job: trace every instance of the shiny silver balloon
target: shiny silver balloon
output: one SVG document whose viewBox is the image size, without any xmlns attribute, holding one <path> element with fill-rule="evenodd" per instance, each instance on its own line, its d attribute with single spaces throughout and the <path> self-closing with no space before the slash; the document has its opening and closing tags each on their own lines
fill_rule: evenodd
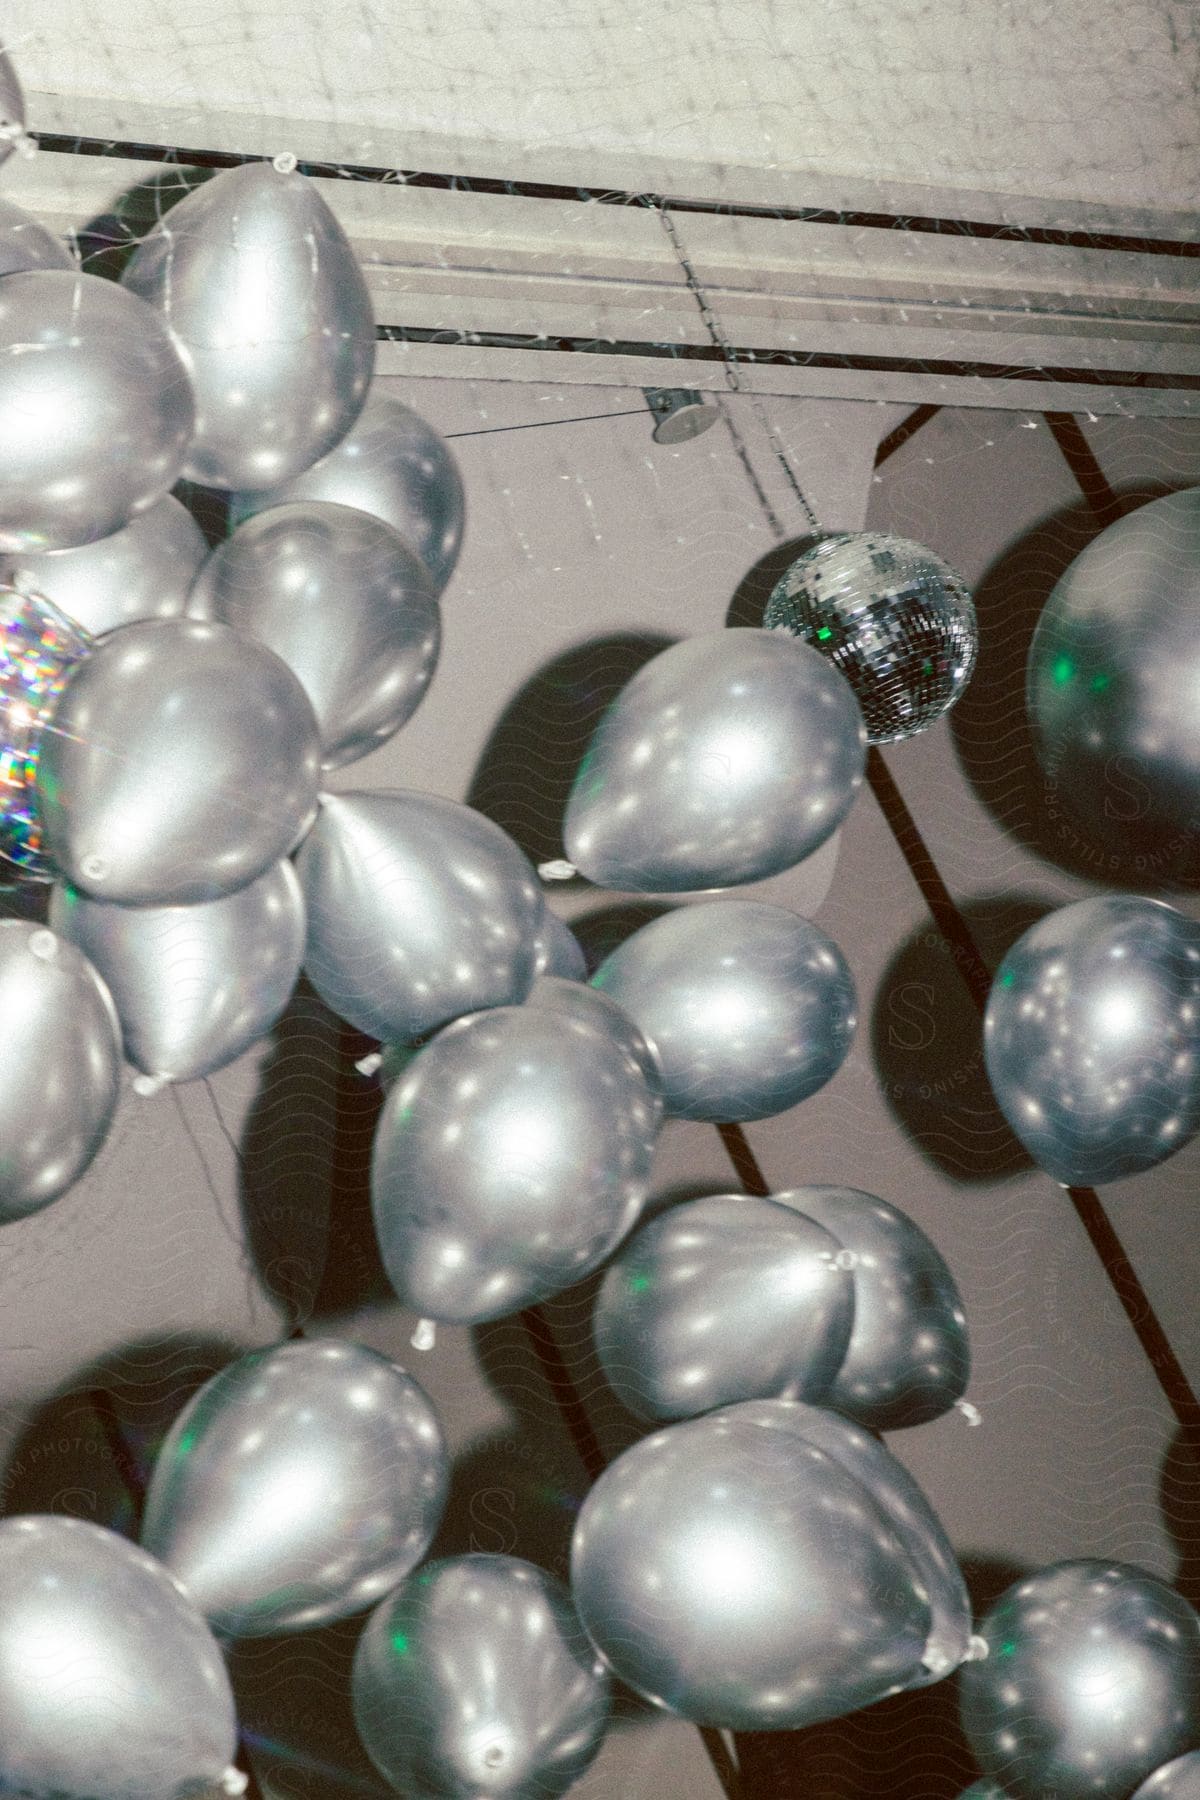
<svg viewBox="0 0 1200 1800">
<path fill-rule="evenodd" d="M 933 1508 L 909 1472 L 876 1435 L 823 1406 L 796 1405 L 787 1414 L 790 1427 L 853 1474 L 885 1512 L 891 1526 L 905 1544 L 911 1581 L 930 1607 L 931 1621 L 919 1668 L 908 1683 L 910 1688 L 927 1686 L 944 1678 L 964 1662 L 971 1647 L 971 1604 L 957 1559 Z"/>
<path fill-rule="evenodd" d="M 661 651 L 633 677 L 604 715 L 577 775 L 565 813 L 564 838 L 568 857 L 592 882 L 635 892 L 672 892 L 718 888 L 760 879 L 792 867 L 824 843 L 844 819 L 863 780 L 866 740 L 861 713 L 848 684 L 817 651 L 779 632 L 738 629 L 701 635 Z"/>
<path fill-rule="evenodd" d="M 824 1226 L 853 1255 L 854 1317 L 848 1348 L 823 1404 L 877 1432 L 925 1423 L 947 1411 L 964 1393 L 971 1368 L 965 1315 L 954 1277 L 934 1244 L 902 1211 L 873 1195 L 838 1186 L 815 1186 L 789 1190 L 771 1197 Z"/>
<path fill-rule="evenodd" d="M 221 621 L 269 645 L 297 675 L 311 700 L 322 733 L 323 766 L 329 770 L 366 755 L 388 739 L 415 712 L 432 678 L 440 644 L 440 611 L 427 571 L 398 534 L 383 522 L 345 506 L 308 502 L 276 507 L 245 522 L 207 561 L 192 591 L 187 610 L 192 617 Z"/>
<path fill-rule="evenodd" d="M 63 1194 L 86 1171 L 107 1135 L 118 1100 L 121 1065 L 121 1037 L 116 1013 L 107 988 L 85 955 L 51 931 L 21 920 L 0 920 L 0 1020 L 4 1021 L 0 1050 L 0 1224 L 38 1211 Z"/>
<path fill-rule="evenodd" d="M 0 566 L 0 579 L 47 598 L 93 637 L 143 619 L 177 617 L 183 613 L 191 585 L 208 552 L 206 539 L 188 511 L 173 495 L 166 495 L 127 525 L 96 542 L 68 550 L 10 556 Z"/>
<path fill-rule="evenodd" d="M 636 1230 L 605 1273 L 593 1312 L 593 1331 L 600 1362 L 610 1385 L 628 1409 L 640 1417 L 661 1420 L 691 1417 L 738 1400 L 777 1397 L 819 1402 L 827 1395 L 850 1340 L 855 1295 L 850 1273 L 838 1262 L 841 1246 L 830 1232 L 770 1200 L 740 1195 L 706 1197 L 672 1207 Z"/>
<path fill-rule="evenodd" d="M 635 1222 L 646 1195 L 661 1106 L 629 1052 L 604 1028 L 581 1016 L 523 1006 L 497 1008 L 457 1021 L 416 1054 L 390 1093 L 377 1127 L 372 1166 L 373 1212 L 383 1261 L 398 1296 L 418 1313 L 436 1321 L 479 1322 L 504 1316 L 569 1286 L 598 1266 Z"/>
<path fill-rule="evenodd" d="M 753 901 L 729 900 L 685 905 L 642 926 L 603 962 L 592 983 L 620 1005 L 644 1034 L 657 1060 L 667 1112 L 673 1116 L 722 1122 L 760 1118 L 782 1112 L 818 1090 L 835 1074 L 848 1053 L 856 1024 L 856 995 L 851 975 L 839 948 L 812 923 L 781 908 Z"/>
<path fill-rule="evenodd" d="M 308 905 L 309 930 L 305 969 L 314 988 L 333 1011 L 360 1030 L 387 1042 L 409 1042 L 470 1011 L 522 1001 L 533 981 L 536 938 L 542 926 L 544 903 L 531 864 L 504 831 L 473 809 L 433 795 L 416 792 L 349 792 L 322 796 L 319 820 L 300 851 L 298 866 Z"/>
<path fill-rule="evenodd" d="M 645 1038 L 627 1012 L 606 994 L 577 980 L 541 974 L 534 982 L 524 1004 L 578 1019 L 604 1030 L 631 1059 L 652 1090 L 658 1093 L 660 1086 L 657 1061 Z"/>
<path fill-rule="evenodd" d="M 175 1579 L 153 1557 L 110 1530 L 61 1515 L 27 1515 L 0 1521 L 0 1786 L 6 1795 L 97 1800 L 172 1800 L 242 1791 L 235 1769 L 236 1727 L 233 1697 L 219 1646 Z"/>
<path fill-rule="evenodd" d="M 0 440 L 4 445 L 4 478 L 0 485 L 0 551 L 23 553 L 69 548 L 101 539 L 156 503 L 179 478 L 195 424 L 194 400 L 186 368 L 160 317 L 147 304 L 110 282 L 78 271 L 38 269 L 4 276 L 0 284 Z"/>
<path fill-rule="evenodd" d="M 423 1558 L 440 1520 L 449 1483 L 446 1448 L 437 1416 L 422 1388 L 400 1367 L 357 1343 L 296 1340 L 245 1355 L 206 1383 L 178 1416 L 160 1451 L 147 1497 L 141 1541 L 172 1570 L 216 1630 L 248 1637 L 309 1629 L 373 1606 Z"/>
<path fill-rule="evenodd" d="M 134 905 L 188 905 L 219 898 L 253 881 L 293 848 L 316 814 L 320 748 L 315 716 L 298 680 L 274 652 L 224 626 L 180 619 L 141 621 L 108 636 L 70 678 L 43 741 L 36 789 L 51 857 L 71 884 L 99 899 Z"/>
<path fill-rule="evenodd" d="M 402 1793 L 419 1793 L 427 1800 L 546 1800 L 565 1792 L 591 1763 L 603 1738 L 610 1714 L 610 1679 L 584 1634 L 565 1586 L 528 1562 L 507 1555 L 469 1554 L 432 1562 L 405 1581 L 372 1615 L 357 1645 L 352 1682 L 356 1722 L 361 1738 L 381 1774 Z"/>
<path fill-rule="evenodd" d="M 1022 936 L 1004 958 L 991 987 L 986 1009 L 985 1046 L 988 1077 L 1004 1115 L 1035 1161 L 1063 1184 L 1096 1186 L 1142 1172 L 1177 1152 L 1200 1128 L 1200 925 L 1166 904 L 1133 896 L 1107 895 L 1080 901 L 1050 913 Z"/>
<path fill-rule="evenodd" d="M 971 594 L 959 576 L 923 545 L 878 531 L 823 534 L 795 560 L 773 590 L 764 613 L 764 626 L 791 632 L 821 651 L 846 679 L 860 703 L 870 742 L 880 744 L 904 740 L 928 728 L 956 702 L 969 682 L 978 654 L 978 630 Z"/>
<path fill-rule="evenodd" d="M 305 937 L 303 898 L 293 865 L 285 859 L 246 887 L 219 900 L 188 907 L 125 907 L 95 900 L 62 883 L 52 890 L 50 924 L 89 957 L 111 992 L 119 1017 L 127 1060 L 149 1076 L 166 1081 L 187 1081 L 228 1065 L 269 1031 L 285 1010 L 299 976 Z"/>
<path fill-rule="evenodd" d="M 535 974 L 581 983 L 587 980 L 587 967 L 583 950 L 571 929 L 547 906 L 535 942 Z"/>
<path fill-rule="evenodd" d="M 1200 1751 L 1194 1751 L 1173 1760 L 1159 1769 L 1138 1787 L 1131 1800 L 1200 1800 Z"/>
<path fill-rule="evenodd" d="M 903 1527 L 894 1524 L 883 1501 L 839 1460 L 801 1434 L 796 1416 L 814 1410 L 783 1401 L 740 1403 L 659 1431 L 625 1451 L 600 1477 L 583 1502 L 572 1545 L 572 1588 L 577 1608 L 591 1638 L 618 1676 L 660 1706 L 698 1722 L 741 1730 L 787 1729 L 841 1716 L 926 1679 L 923 1663 L 932 1623 L 931 1609 Z"/>
<path fill-rule="evenodd" d="M 123 286 L 159 310 L 185 360 L 197 398 L 196 430 L 184 472 L 191 481 L 218 488 L 269 488 L 291 479 L 324 455 L 346 434 L 363 407 L 374 366 L 374 320 L 367 286 L 345 233 L 309 178 L 266 162 L 230 168 L 206 181 L 166 214 L 139 246 L 122 276 Z"/>
<path fill-rule="evenodd" d="M 66 243 L 52 233 L 31 215 L 7 199 L 0 199 L 0 277 L 38 269 L 55 269 L 77 271 L 79 266 Z M 0 71 L 0 162 L 9 148 L 3 136 L 4 103 Z"/>
<path fill-rule="evenodd" d="M 23 93 L 14 67 L 6 51 L 0 48 L 0 163 L 6 160 L 24 136 L 25 108 Z"/>
<path fill-rule="evenodd" d="M 1124 1800 L 1147 1776 L 1200 1741 L 1200 1618 L 1180 1595 L 1140 1569 L 1092 1558 L 1053 1564 L 1012 1585 L 992 1608 L 978 1629 L 988 1648 L 987 1658 L 967 1664 L 959 1677 L 963 1727 L 982 1769 L 1019 1800 L 1039 1800 L 1051 1791 L 1061 1800 Z"/>
<path fill-rule="evenodd" d="M 292 501 L 320 501 L 347 505 L 376 516 L 397 530 L 425 564 L 440 595 L 457 564 L 464 531 L 464 488 L 458 466 L 445 440 L 409 407 L 382 392 L 372 391 L 359 417 L 340 443 L 311 468 L 270 492 L 236 494 L 231 504 L 235 523 L 265 508 Z"/>
<path fill-rule="evenodd" d="M 1031 644 L 1027 673 L 1027 705 L 1039 760 L 1048 780 L 1051 816 L 1065 807 L 1093 835 L 1084 858 L 1103 863 L 1105 849 L 1131 860 L 1155 882 L 1194 859 L 1200 828 L 1200 726 L 1193 701 L 1200 684 L 1200 488 L 1192 488 L 1142 505 L 1106 529 L 1075 559 L 1048 599 Z M 1078 846 L 1078 833 L 1064 820 L 1057 828 Z"/>
</svg>

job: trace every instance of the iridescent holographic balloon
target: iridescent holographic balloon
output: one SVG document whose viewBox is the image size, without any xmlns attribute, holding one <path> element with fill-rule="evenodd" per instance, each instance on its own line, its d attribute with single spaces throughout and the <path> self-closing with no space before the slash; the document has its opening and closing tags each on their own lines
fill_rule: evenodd
<svg viewBox="0 0 1200 1800">
<path fill-rule="evenodd" d="M 985 1659 L 968 1663 L 959 1676 L 963 1726 L 982 1769 L 1019 1800 L 1040 1800 L 1051 1792 L 1060 1800 L 1124 1800 L 1147 1776 L 1200 1741 L 1200 1617 L 1178 1593 L 1139 1568 L 1095 1559 L 1079 1559 L 1047 1566 L 1009 1587 L 978 1628 L 989 1650 Z"/>
<path fill-rule="evenodd" d="M 824 535 L 798 557 L 772 591 L 763 619 L 764 627 L 786 631 L 812 644 L 841 671 L 859 700 L 871 744 L 900 741 L 923 731 L 954 704 L 970 680 L 979 647 L 974 605 L 966 585 L 941 559 L 919 544 L 887 534 L 862 532 Z"/>
<path fill-rule="evenodd" d="M 54 870 L 45 847 L 36 783 L 43 736 L 72 671 L 93 649 L 91 637 L 42 596 L 0 586 L 0 854 L 12 875 L 29 880 L 52 880 Z"/>
<path fill-rule="evenodd" d="M 402 1583 L 369 1619 L 357 1647 L 352 1681 L 356 1724 L 374 1763 L 399 1792 L 434 1800 L 549 1800 L 563 1793 L 588 1767 L 600 1746 L 609 1719 L 611 1681 L 581 1627 L 566 1586 L 534 1565 L 511 1556 L 477 1553 L 432 1561 Z"/>
</svg>

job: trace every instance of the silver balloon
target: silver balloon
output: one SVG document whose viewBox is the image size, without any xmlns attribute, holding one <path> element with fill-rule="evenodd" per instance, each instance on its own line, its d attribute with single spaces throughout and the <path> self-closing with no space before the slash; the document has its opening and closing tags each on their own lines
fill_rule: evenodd
<svg viewBox="0 0 1200 1800">
<path fill-rule="evenodd" d="M 47 229 L 35 218 L 7 199 L 0 199 L 0 277 L 38 269 L 55 269 L 77 271 L 79 266 L 66 243 Z M 0 71 L 0 162 L 10 147 L 3 138 L 4 105 L 2 71 Z"/>
<path fill-rule="evenodd" d="M 710 889 L 759 880 L 801 862 L 830 837 L 847 814 L 863 778 L 866 739 L 859 707 L 847 683 L 817 651 L 778 632 L 739 629 L 701 635 L 661 651 L 623 688 L 597 728 L 568 800 L 563 833 L 568 856 L 580 871 L 596 884 L 637 893 Z"/>
<path fill-rule="evenodd" d="M 344 506 L 312 502 L 279 506 L 244 523 L 205 563 L 187 604 L 190 616 L 223 622 L 267 644 L 289 665 L 307 691 L 321 729 L 324 767 L 330 769 L 363 757 L 388 739 L 415 712 L 432 678 L 440 644 L 440 611 L 427 571 L 397 533 L 381 521 Z"/>
<path fill-rule="evenodd" d="M 535 975 L 554 977 L 578 983 L 586 982 L 587 968 L 583 950 L 571 929 L 547 906 L 535 942 Z"/>
<path fill-rule="evenodd" d="M 419 1793 L 427 1800 L 546 1800 L 563 1793 L 587 1769 L 603 1739 L 611 1708 L 609 1676 L 587 1640 L 564 1584 L 527 1562 L 507 1555 L 471 1554 L 432 1562 L 406 1581 L 373 1613 L 357 1645 L 352 1682 L 356 1723 L 363 1742 L 381 1774 L 402 1793 Z"/>
<path fill-rule="evenodd" d="M 127 525 L 96 542 L 67 550 L 7 557 L 0 567 L 0 580 L 46 597 L 93 637 L 143 619 L 177 617 L 183 613 L 192 581 L 209 552 L 205 537 L 189 512 L 174 496 L 166 495 Z"/>
<path fill-rule="evenodd" d="M 883 1510 L 905 1546 L 914 1587 L 930 1604 L 931 1622 L 919 1669 L 907 1684 L 914 1689 L 939 1681 L 963 1663 L 970 1649 L 972 1616 L 970 1601 L 957 1560 L 935 1512 L 915 1480 L 876 1435 L 822 1406 L 796 1405 L 788 1413 L 790 1427 L 853 1474 Z"/>
<path fill-rule="evenodd" d="M 169 212 L 139 246 L 122 277 L 123 285 L 159 310 L 184 356 L 196 395 L 196 431 L 183 473 L 196 483 L 219 488 L 268 488 L 290 479 L 328 452 L 348 431 L 364 405 L 375 361 L 374 319 L 366 283 L 343 230 L 309 178 L 262 162 L 228 169 L 206 181 Z"/>
<path fill-rule="evenodd" d="M 69 548 L 101 539 L 159 501 L 180 475 L 194 426 L 194 402 L 187 370 L 161 319 L 149 306 L 112 283 L 87 274 L 54 268 L 6 275 L 0 283 L 0 439 L 4 444 L 4 478 L 0 486 L 0 551 L 23 553 Z"/>
<path fill-rule="evenodd" d="M 175 1421 L 157 1458 L 146 1502 L 141 1541 L 172 1570 L 217 1631 L 250 1637 L 308 1629 L 374 1606 L 424 1555 L 440 1521 L 448 1486 L 447 1455 L 438 1417 L 421 1387 L 398 1366 L 360 1344 L 302 1339 L 245 1355 L 204 1385 Z"/>
<path fill-rule="evenodd" d="M 109 991 L 87 958 L 51 931 L 21 920 L 0 920 L 0 1020 L 5 1021 L 0 1052 L 0 1224 L 38 1211 L 63 1194 L 86 1171 L 107 1135 L 118 1100 L 121 1065 L 121 1034 Z"/>
<path fill-rule="evenodd" d="M 646 1195 L 661 1106 L 632 1057 L 608 1031 L 585 1018 L 526 1006 L 497 1008 L 457 1021 L 416 1054 L 389 1096 L 378 1124 L 373 1155 L 372 1190 L 375 1225 L 384 1262 L 397 1295 L 418 1313 L 434 1320 L 479 1322 L 504 1316 L 569 1286 L 598 1266 L 635 1222 Z"/>
<path fill-rule="evenodd" d="M 823 1404 L 877 1432 L 925 1423 L 947 1411 L 965 1391 L 971 1369 L 965 1314 L 954 1278 L 934 1244 L 902 1211 L 873 1195 L 838 1186 L 812 1186 L 774 1194 L 772 1198 L 824 1226 L 854 1257 L 854 1317 L 848 1348 Z"/>
<path fill-rule="evenodd" d="M 235 523 L 265 508 L 292 501 L 322 501 L 352 506 L 377 517 L 397 530 L 425 564 L 440 595 L 457 564 L 464 531 L 464 489 L 459 469 L 447 443 L 430 425 L 398 400 L 373 390 L 354 426 L 334 449 L 306 471 L 272 492 L 236 494 L 232 504 Z"/>
<path fill-rule="evenodd" d="M 177 1582 L 155 1559 L 110 1530 L 62 1515 L 25 1515 L 0 1521 L 0 1790 L 9 1795 L 97 1800 L 184 1800 L 184 1796 L 241 1791 L 232 1764 L 236 1749 L 234 1701 L 219 1646 Z"/>
<path fill-rule="evenodd" d="M 1145 1171 L 1177 1152 L 1200 1128 L 1200 925 L 1160 901 L 1109 894 L 1057 909 L 1026 932 L 1003 959 L 990 991 L 984 1023 L 988 1079 L 1009 1124 L 1038 1164 L 1065 1185 L 1098 1185 Z"/>
<path fill-rule="evenodd" d="M 320 747 L 315 717 L 297 678 L 271 650 L 223 626 L 182 619 L 142 621 L 108 636 L 70 678 L 40 750 L 37 793 L 51 856 L 71 884 L 100 899 L 135 905 L 186 905 L 216 899 L 250 883 L 293 848 L 316 814 Z"/>
<path fill-rule="evenodd" d="M 679 1204 L 638 1228 L 605 1273 L 593 1314 L 593 1335 L 606 1379 L 627 1408 L 640 1417 L 663 1420 L 691 1417 L 737 1400 L 776 1397 L 820 1402 L 827 1395 L 850 1340 L 855 1295 L 851 1276 L 838 1262 L 841 1246 L 828 1230 L 766 1199 L 726 1194 Z"/>
<path fill-rule="evenodd" d="M 860 703 L 870 743 L 880 744 L 904 740 L 928 728 L 956 702 L 969 682 L 979 650 L 974 605 L 966 585 L 947 564 L 920 544 L 880 532 L 824 534 L 794 561 L 771 593 L 763 620 L 765 627 L 789 631 L 821 651 L 846 679 Z"/>
<path fill-rule="evenodd" d="M 23 93 L 14 67 L 7 53 L 0 48 L 0 163 L 8 157 L 24 134 L 25 108 Z"/>
<path fill-rule="evenodd" d="M 1050 595 L 1031 644 L 1027 674 L 1027 704 L 1037 752 L 1054 796 L 1095 836 L 1086 853 L 1095 862 L 1109 848 L 1159 880 L 1194 857 L 1200 828 L 1200 728 L 1193 700 L 1200 683 L 1200 487 L 1147 503 L 1109 527 L 1077 557 Z M 1065 821 L 1059 831 L 1076 835 Z"/>
<path fill-rule="evenodd" d="M 484 816 L 458 803 L 420 792 L 351 792 L 323 796 L 318 821 L 301 849 L 298 865 L 310 916 L 305 973 L 330 1009 L 360 1030 L 387 1042 L 410 1042 L 471 1011 L 523 1000 L 533 980 L 536 938 L 543 921 L 544 903 L 531 865 L 508 836 Z"/>
<path fill-rule="evenodd" d="M 652 1090 L 658 1093 L 660 1086 L 657 1061 L 646 1040 L 627 1012 L 606 994 L 579 981 L 555 976 L 541 975 L 535 981 L 524 1004 L 578 1019 L 604 1030 L 631 1059 Z"/>
<path fill-rule="evenodd" d="M 673 1116 L 722 1122 L 760 1118 L 782 1112 L 818 1090 L 835 1074 L 848 1053 L 856 1024 L 856 996 L 851 976 L 839 948 L 812 923 L 781 908 L 757 902 L 729 900 L 683 906 L 641 927 L 604 961 L 592 982 L 620 1005 L 641 1030 L 657 1060 L 667 1112 Z"/>
<path fill-rule="evenodd" d="M 784 1401 L 740 1403 L 659 1431 L 623 1453 L 591 1488 L 579 1515 L 572 1547 L 572 1587 L 577 1608 L 592 1640 L 618 1676 L 661 1707 L 702 1723 L 744 1730 L 787 1729 L 841 1716 L 928 1678 L 923 1663 L 932 1623 L 930 1606 L 905 1527 L 893 1522 L 883 1498 L 797 1428 L 798 1417 L 813 1410 Z"/>
<path fill-rule="evenodd" d="M 51 896 L 50 924 L 88 956 L 111 991 L 120 1021 L 127 1059 L 147 1075 L 168 1081 L 188 1081 L 227 1065 L 265 1035 L 284 1012 L 299 976 L 305 937 L 303 897 L 292 863 L 284 860 L 246 887 L 223 899 L 188 907 L 125 907 L 91 899 L 68 886 L 57 884 Z"/>
<path fill-rule="evenodd" d="M 959 1678 L 963 1725 L 980 1767 L 1019 1800 L 1038 1800 L 1051 1791 L 1061 1800 L 1124 1800 L 1147 1776 L 1200 1740 L 1200 1618 L 1181 1596 L 1143 1571 L 1120 1563 L 1083 1559 L 1048 1566 L 1011 1586 L 979 1626 L 989 1655 L 964 1667 Z"/>
<path fill-rule="evenodd" d="M 1200 1751 L 1194 1751 L 1172 1761 L 1159 1769 L 1138 1787 L 1131 1800 L 1200 1800 Z"/>
</svg>

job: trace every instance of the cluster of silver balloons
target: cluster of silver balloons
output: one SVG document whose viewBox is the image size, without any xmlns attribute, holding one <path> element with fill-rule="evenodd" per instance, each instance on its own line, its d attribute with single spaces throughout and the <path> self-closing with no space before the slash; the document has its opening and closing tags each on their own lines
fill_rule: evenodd
<svg viewBox="0 0 1200 1800">
<path fill-rule="evenodd" d="M 0 1217 L 12 1220 L 49 1203 L 79 1178 L 104 1138 L 116 1104 L 122 1057 L 139 1070 L 142 1087 L 198 1077 L 226 1064 L 269 1031 L 287 1005 L 309 948 L 308 897 L 290 857 L 317 821 L 324 772 L 367 754 L 407 722 L 430 684 L 440 645 L 439 597 L 455 566 L 463 535 L 463 485 L 446 443 L 407 407 L 371 389 L 376 333 L 366 283 L 343 230 L 292 158 L 232 168 L 196 186 L 139 245 L 119 284 L 82 272 L 67 247 L 11 203 L 0 204 L 0 419 L 5 445 L 0 514 L 0 845 L 15 877 L 54 882 L 47 930 L 0 926 L 0 975 L 23 1030 L 6 1037 Z M 228 492 L 239 525 L 215 553 L 171 488 L 180 477 Z M 0 158 L 18 141 L 24 116 L 18 80 L 5 60 L 0 83 Z M 443 1019 L 498 998 L 468 983 Z M 512 909 L 543 920 L 531 873 Z"/>
<path fill-rule="evenodd" d="M 741 1400 L 782 1398 L 823 1405 L 875 1432 L 927 1422 L 951 1408 L 966 1391 L 970 1362 L 965 1316 L 953 1277 L 933 1243 L 904 1213 L 875 1196 L 839 1187 L 808 1187 L 759 1198 L 738 1194 L 701 1198 L 674 1206 L 636 1230 L 609 1265 L 596 1298 L 593 1327 L 599 1358 L 609 1383 L 632 1413 L 654 1420 L 682 1420 Z"/>
</svg>

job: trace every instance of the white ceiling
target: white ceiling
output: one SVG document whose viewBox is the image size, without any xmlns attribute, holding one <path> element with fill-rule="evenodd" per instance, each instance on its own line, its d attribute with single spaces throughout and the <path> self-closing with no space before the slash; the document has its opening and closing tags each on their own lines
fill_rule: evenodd
<svg viewBox="0 0 1200 1800">
<path fill-rule="evenodd" d="M 1185 212 L 1193 208 L 1200 170 L 1197 100 L 1200 14 L 1188 0 L 1099 0 L 1030 8 L 1015 0 L 863 0 L 803 5 L 752 0 L 443 0 L 437 5 L 397 0 L 8 0 L 6 38 L 29 90 L 195 111 L 221 108 L 332 124 L 355 141 L 379 132 L 508 145 L 605 163 L 611 155 L 814 178 L 952 189 L 1067 203 Z"/>
</svg>

